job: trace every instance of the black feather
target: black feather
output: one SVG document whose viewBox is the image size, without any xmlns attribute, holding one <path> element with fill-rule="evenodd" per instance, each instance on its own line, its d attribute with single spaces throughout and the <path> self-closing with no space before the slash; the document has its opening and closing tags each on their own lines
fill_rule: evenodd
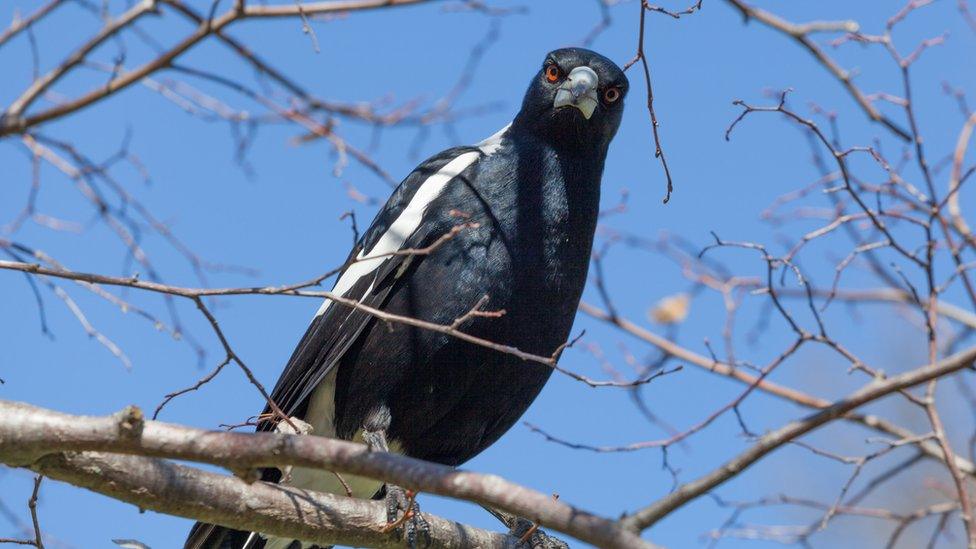
<svg viewBox="0 0 976 549">
<path fill-rule="evenodd" d="M 518 115 L 496 146 L 451 148 L 425 161 L 402 182 L 349 256 L 373 249 L 430 176 L 461 155 L 477 151 L 479 155 L 428 204 L 417 227 L 399 248 L 424 248 L 462 223 L 468 226 L 427 255 L 392 255 L 343 295 L 376 309 L 440 324 L 451 324 L 487 296 L 483 309 L 506 311 L 500 318 L 473 317 L 459 328 L 468 333 L 537 354 L 549 355 L 567 340 L 585 282 L 599 209 L 600 186 L 607 149 L 619 126 L 624 101 L 601 102 L 588 120 L 574 107 L 553 108 L 559 82 L 549 82 L 543 68 L 531 81 Z M 335 369 L 335 435 L 351 440 L 374 410 L 388 409 L 392 420 L 386 435 L 409 456 L 459 466 L 489 446 L 513 425 L 541 390 L 553 369 L 436 332 L 378 320 L 363 311 L 334 303 L 310 324 L 274 389 L 271 397 L 290 416 L 306 419 L 310 399 L 328 373 Z M 600 93 L 611 85 L 627 93 L 627 78 L 613 62 L 588 50 L 570 48 L 550 52 L 545 63 L 557 63 L 564 74 L 585 64 L 599 76 Z M 238 533 L 217 527 L 212 537 L 237 540 Z M 204 535 L 202 544 L 187 547 L 224 548 Z M 279 481 L 275 470 L 265 472 L 265 481 Z"/>
</svg>

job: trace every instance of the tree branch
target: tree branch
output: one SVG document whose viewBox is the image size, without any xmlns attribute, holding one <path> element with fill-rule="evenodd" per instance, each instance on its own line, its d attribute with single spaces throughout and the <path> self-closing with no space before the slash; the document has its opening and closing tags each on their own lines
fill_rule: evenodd
<svg viewBox="0 0 976 549">
<path fill-rule="evenodd" d="M 976 360 L 976 347 L 972 347 L 942 360 L 881 381 L 872 382 L 826 408 L 780 428 L 759 438 L 753 446 L 709 473 L 693 481 L 682 485 L 667 496 L 632 515 L 622 519 L 623 525 L 638 533 L 651 526 L 671 512 L 715 488 L 730 479 L 737 476 L 754 463 L 781 446 L 803 435 L 864 405 L 894 393 L 955 372 L 971 366 Z"/>
<path fill-rule="evenodd" d="M 0 137 L 19 132 L 53 119 L 67 115 L 93 104 L 135 83 L 161 69 L 169 67 L 173 61 L 211 35 L 219 33 L 237 21 L 252 18 L 281 17 L 357 11 L 421 3 L 430 0 L 358 0 L 332 1 L 276 6 L 246 6 L 242 9 L 232 8 L 219 17 L 208 19 L 200 24 L 195 31 L 155 58 L 132 70 L 122 73 L 105 84 L 81 96 L 30 116 L 22 116 L 28 106 L 52 85 L 85 59 L 87 55 L 107 39 L 129 26 L 140 17 L 157 9 L 157 0 L 144 0 L 131 8 L 118 18 L 107 23 L 100 32 L 43 77 L 38 79 L 14 101 L 0 120 Z"/>
<path fill-rule="evenodd" d="M 855 32 L 858 28 L 857 23 L 852 21 L 828 22 L 813 22 L 805 24 L 796 24 L 785 20 L 771 13 L 739 0 L 725 0 L 733 7 L 740 12 L 745 20 L 755 20 L 764 25 L 793 39 L 816 58 L 819 63 L 825 67 L 830 74 L 839 81 L 871 120 L 881 124 L 905 141 L 910 141 L 911 137 L 908 132 L 878 110 L 869 99 L 854 83 L 850 72 L 842 68 L 830 57 L 810 37 L 810 33 L 823 32 Z"/>
<path fill-rule="evenodd" d="M 65 0 L 51 0 L 39 8 L 34 12 L 27 16 L 22 18 L 16 18 L 7 29 L 0 33 L 0 47 L 18 34 L 34 24 L 48 15 L 56 8 L 65 3 Z"/>
<path fill-rule="evenodd" d="M 31 469 L 48 477 L 90 490 L 146 509 L 243 530 L 248 530 L 328 545 L 333 543 L 359 547 L 401 548 L 408 545 L 391 532 L 384 532 L 387 520 L 384 502 L 357 499 L 278 486 L 262 482 L 249 484 L 241 479 L 172 463 L 162 459 L 88 452 L 49 454 L 30 465 Z M 460 548 L 473 546 L 491 548 L 511 547 L 513 539 L 509 536 L 467 526 L 424 513 L 430 528 L 431 548 Z"/>
<path fill-rule="evenodd" d="M 444 334 L 500 352 L 512 355 L 524 361 L 537 362 L 592 386 L 613 386 L 599 382 L 595 382 L 558 366 L 558 359 L 569 343 L 564 344 L 557 348 L 548 356 L 530 353 L 515 347 L 487 340 L 461 331 L 455 326 L 430 322 L 411 317 L 389 313 L 363 304 L 357 300 L 344 297 L 328 291 L 305 291 L 299 290 L 319 283 L 326 277 L 319 277 L 307 282 L 283 286 L 228 288 L 192 288 L 168 285 L 150 281 L 144 281 L 134 277 L 118 277 L 46 267 L 40 264 L 15 261 L 0 260 L 0 270 L 9 270 L 98 284 L 136 288 L 153 292 L 187 298 L 197 303 L 203 297 L 237 295 L 284 295 L 326 298 L 338 304 L 363 311 L 383 321 L 403 324 Z M 427 253 L 427 249 L 411 250 L 411 252 L 420 254 Z"/>
<path fill-rule="evenodd" d="M 714 359 L 703 356 L 643 328 L 621 317 L 614 318 L 607 312 L 585 302 L 581 302 L 579 310 L 593 318 L 612 324 L 626 333 L 656 347 L 668 355 L 690 364 L 754 387 L 759 390 L 808 408 L 822 410 L 830 408 L 834 403 L 798 390 L 763 379 L 744 370 Z M 872 414 L 848 413 L 841 416 L 845 420 L 860 424 L 866 427 L 902 439 L 919 437 L 916 433 Z M 929 458 L 944 461 L 944 455 L 938 445 L 928 440 L 917 442 L 917 447 Z M 957 455 L 956 460 L 957 467 L 968 475 L 976 477 L 976 464 Z M 887 299 L 889 295 L 879 292 L 875 294 L 870 294 L 870 298 Z"/>
<path fill-rule="evenodd" d="M 72 464 L 69 458 L 44 457 L 65 452 L 108 452 L 193 461 L 221 466 L 246 477 L 249 471 L 262 466 L 299 466 L 361 476 L 389 482 L 417 491 L 461 499 L 500 509 L 601 547 L 654 547 L 612 521 L 576 508 L 544 494 L 494 476 L 462 471 L 446 466 L 388 453 L 370 451 L 360 444 L 314 436 L 298 436 L 275 433 L 241 433 L 210 431 L 153 421 L 145 421 L 138 408 L 130 407 L 115 415 L 104 417 L 73 416 L 21 403 L 0 400 L 0 461 L 10 466 L 31 467 L 47 476 L 58 478 L 57 472 L 44 469 L 45 460 L 54 459 L 58 467 L 86 471 L 85 461 Z M 120 475 L 131 465 L 151 470 L 182 472 L 184 468 L 137 460 L 128 465 L 119 461 Z M 85 474 L 78 481 L 94 476 L 82 486 L 99 490 L 113 490 L 102 477 Z M 107 494 L 114 497 L 136 492 L 126 498 L 137 498 L 144 490 L 133 489 Z M 159 511 L 171 513 L 178 507 L 163 506 L 164 501 L 158 501 Z M 196 501 L 196 497 L 183 493 L 174 501 Z M 210 521 L 215 517 L 193 514 L 193 518 Z M 285 525 L 281 530 L 265 530 L 269 532 L 296 532 Z M 263 522 L 248 525 L 259 530 L 267 528 Z M 216 482 L 209 476 L 200 476 L 202 483 Z M 209 496 L 203 509 L 217 504 Z M 185 481 L 175 488 L 184 491 L 190 489 Z M 139 474 L 132 478 L 134 488 L 139 486 Z M 279 492 L 284 488 L 258 484 Z M 110 459 L 103 456 L 87 456 L 101 460 Z M 139 502 L 134 502 L 147 508 L 158 508 Z M 175 480 L 179 475 L 167 475 Z"/>
</svg>

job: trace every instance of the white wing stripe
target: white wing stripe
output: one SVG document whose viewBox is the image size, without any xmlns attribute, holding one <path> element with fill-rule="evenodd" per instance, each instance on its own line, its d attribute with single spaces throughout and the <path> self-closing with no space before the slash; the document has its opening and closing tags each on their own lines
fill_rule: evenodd
<svg viewBox="0 0 976 549">
<path fill-rule="evenodd" d="M 343 296 L 362 277 L 374 271 L 393 253 L 400 250 L 407 238 L 417 230 L 421 223 L 425 210 L 440 194 L 449 181 L 460 174 L 480 156 L 481 152 L 471 151 L 460 155 L 425 180 L 402 212 L 366 255 L 364 250 L 356 257 L 357 261 L 349 266 L 334 286 L 332 293 Z M 332 302 L 326 298 L 316 314 L 316 318 L 324 313 Z"/>
</svg>

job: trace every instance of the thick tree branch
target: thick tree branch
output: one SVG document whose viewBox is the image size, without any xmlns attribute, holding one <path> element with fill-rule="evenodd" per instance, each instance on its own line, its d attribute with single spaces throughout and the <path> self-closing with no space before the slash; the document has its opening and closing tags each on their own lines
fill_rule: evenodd
<svg viewBox="0 0 976 549">
<path fill-rule="evenodd" d="M 369 452 L 364 445 L 313 436 L 297 436 L 273 433 L 239 433 L 204 430 L 145 420 L 138 409 L 131 407 L 113 416 L 103 417 L 72 416 L 20 403 L 0 400 L 0 462 L 13 466 L 32 467 L 44 462 L 44 456 L 66 452 L 96 451 L 185 460 L 219 465 L 246 477 L 248 472 L 260 466 L 300 466 L 368 477 L 418 491 L 461 499 L 500 509 L 534 521 L 541 525 L 602 547 L 653 547 L 635 535 L 619 527 L 618 522 L 594 515 L 546 495 L 495 476 L 461 471 L 450 467 L 387 453 Z"/>
<path fill-rule="evenodd" d="M 384 532 L 387 520 L 384 502 L 351 498 L 282 487 L 261 482 L 249 484 L 238 478 L 171 463 L 162 459 L 88 452 L 50 454 L 29 465 L 31 469 L 53 479 L 62 481 L 150 510 L 235 528 L 300 539 L 325 545 L 334 543 L 358 547 L 400 548 L 408 545 L 391 532 Z M 475 547 L 497 548 L 512 547 L 514 538 L 424 514 L 430 527 L 432 548 L 454 548 Z"/>
</svg>

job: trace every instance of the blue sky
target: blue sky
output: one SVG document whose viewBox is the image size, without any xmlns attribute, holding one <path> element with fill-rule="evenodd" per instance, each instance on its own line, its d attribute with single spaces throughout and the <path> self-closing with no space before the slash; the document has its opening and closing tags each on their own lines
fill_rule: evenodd
<svg viewBox="0 0 976 549">
<path fill-rule="evenodd" d="M 653 150 L 640 75 L 634 70 L 623 123 L 606 163 L 603 201 L 609 207 L 628 191 L 628 211 L 606 218 L 600 232 L 619 231 L 655 239 L 664 230 L 702 247 L 713 230 L 726 239 L 761 241 L 780 251 L 777 234 L 797 236 L 818 224 L 806 221 L 775 230 L 758 216 L 777 196 L 817 179 L 806 142 L 797 130 L 771 114 L 749 118 L 726 143 L 723 132 L 738 112 L 733 99 L 768 104 L 764 90 L 793 87 L 792 105 L 807 116 L 810 101 L 836 111 L 847 143 L 869 143 L 877 135 L 892 152 L 902 146 L 869 123 L 843 89 L 801 48 L 757 24 L 746 25 L 724 2 L 705 0 L 702 12 L 679 20 L 649 15 L 647 41 L 663 145 L 675 176 L 672 202 L 662 205 L 665 183 Z M 217 287 L 302 281 L 341 263 L 350 247 L 350 229 L 339 217 L 351 208 L 365 225 L 376 209 L 348 198 L 346 183 L 382 201 L 390 191 L 388 185 L 354 162 L 336 178 L 334 153 L 321 141 L 295 147 L 289 140 L 301 133 L 294 125 L 263 126 L 246 152 L 251 175 L 236 163 L 229 124 L 195 119 L 144 86 L 134 86 L 115 97 L 40 129 L 48 136 L 71 141 L 92 158 L 106 158 L 131 132 L 131 146 L 152 178 L 146 185 L 133 167 L 117 167 L 116 177 L 194 250 L 209 261 L 255 268 L 260 274 L 213 273 L 209 282 Z M 361 122 L 341 121 L 339 133 L 368 152 L 397 180 L 430 153 L 491 135 L 514 116 L 526 85 L 548 50 L 579 43 L 600 18 L 594 1 L 536 0 L 527 11 L 496 20 L 439 3 L 312 22 L 321 51 L 316 53 L 297 20 L 247 21 L 229 31 L 315 94 L 332 100 L 421 99 L 430 104 L 451 90 L 471 51 L 497 23 L 499 35 L 475 69 L 457 107 L 498 106 L 488 112 L 419 134 L 415 128 L 387 129 L 377 135 Z M 131 357 L 131 371 L 88 336 L 53 294 L 43 293 L 53 340 L 41 335 L 35 302 L 21 274 L 0 272 L 0 396 L 74 413 L 107 414 L 133 403 L 151 410 L 167 392 L 190 385 L 221 359 L 220 347 L 190 303 L 178 304 L 181 319 L 209 352 L 201 365 L 189 346 L 72 285 L 63 285 L 93 323 Z M 518 424 L 500 442 L 466 465 L 473 470 L 495 473 L 611 517 L 666 495 L 673 483 L 658 449 L 602 455 L 556 446 Z M 963 119 L 940 82 L 974 91 L 976 36 L 957 15 L 954 2 L 943 0 L 915 14 L 894 36 L 905 53 L 920 40 L 949 31 L 947 45 L 927 51 L 914 69 L 916 99 L 932 159 L 950 152 Z M 41 518 L 45 533 L 74 547 L 108 547 L 112 538 L 136 538 L 157 549 L 180 544 L 190 521 L 148 512 L 51 481 L 42 490 Z M 639 415 L 625 391 L 592 389 L 557 374 L 523 418 L 563 437 L 595 444 L 623 444 L 667 436 Z M 309 299 L 247 296 L 219 300 L 215 311 L 233 346 L 266 385 L 271 386 L 319 303 Z M 120 243 L 93 216 L 69 180 L 45 164 L 39 206 L 44 213 L 86 224 L 77 235 L 30 224 L 9 238 L 42 249 L 74 270 L 132 275 Z M 732 500 L 789 492 L 832 501 L 851 469 L 788 446 L 715 492 Z M 891 372 L 924 362 L 924 338 L 910 324 L 878 307 L 849 311 L 837 305 L 826 314 L 837 338 Z M 615 246 L 606 261 L 607 278 L 620 313 L 659 332 L 645 317 L 655 301 L 691 287 L 674 264 L 658 254 Z M 690 427 L 739 393 L 741 387 L 688 366 L 642 389 L 654 412 L 681 430 Z M 180 397 L 165 409 L 160 419 L 206 427 L 240 421 L 262 408 L 260 396 L 237 370 L 230 367 L 203 390 Z M 747 447 L 734 416 L 726 415 L 668 455 L 683 482 L 694 478 Z M 821 348 L 802 353 L 774 378 L 830 399 L 842 395 L 864 382 Z M 901 1 L 766 2 L 762 5 L 792 20 L 853 18 L 868 32 L 880 32 Z M 707 497 L 693 502 L 648 532 L 650 539 L 672 547 L 695 547 L 730 514 Z M 99 27 L 90 14 L 71 4 L 36 27 L 42 72 Z M 28 193 L 31 163 L 18 139 L 0 140 L 0 224 L 16 216 Z M 720 345 L 724 316 L 720 295 L 707 292 L 695 297 L 678 341 L 706 355 L 705 338 Z M 858 73 L 857 82 L 867 91 L 898 91 L 898 73 L 880 50 L 849 46 L 830 52 Z M 743 336 L 762 310 L 762 298 L 748 298 L 738 334 L 739 353 L 758 365 L 770 360 L 789 342 L 789 329 L 776 322 L 754 347 Z M 637 4 L 626 2 L 611 9 L 613 24 L 592 47 L 622 64 L 634 55 Z M 31 80 L 30 44 L 23 35 L 0 51 L 0 103 L 9 104 Z M 583 343 L 598 344 L 618 368 L 626 371 L 625 354 L 654 358 L 651 348 L 580 315 L 575 330 L 587 329 Z M 841 517 L 813 540 L 818 547 L 872 545 L 891 525 Z M 180 62 L 252 82 L 253 72 L 212 40 L 189 52 Z M 803 410 L 756 394 L 741 409 L 751 430 L 761 432 L 800 416 Z M 148 235 L 144 243 L 167 283 L 198 285 L 188 263 L 158 236 Z M 803 262 L 816 282 L 829 283 L 835 261 L 850 249 L 843 240 L 808 250 Z M 483 527 L 496 527 L 490 516 L 474 506 L 426 496 L 424 509 Z M 866 453 L 866 432 L 830 426 L 808 439 L 854 455 Z M 2 501 L 25 521 L 29 476 L 21 471 L 0 471 Z M 165 17 L 147 19 L 142 28 L 170 44 L 192 28 L 168 10 Z M 780 506 L 746 515 L 745 523 L 803 524 L 817 516 Z M 722 250 L 715 254 L 741 275 L 761 276 L 765 266 L 752 254 Z M 947 418 L 960 446 L 971 428 L 967 413 L 947 385 Z M 60 94 L 75 95 L 105 80 L 103 75 L 83 70 L 54 88 Z M 591 354 L 571 349 L 561 365 L 594 377 L 605 376 Z M 201 81 L 186 81 L 240 109 L 261 112 L 260 106 Z M 921 431 L 927 427 L 915 411 L 888 403 L 874 408 Z M 169 320 L 159 297 L 127 292 L 123 296 Z M 36 2 L 17 0 L 0 4 L 0 21 L 9 21 L 15 10 L 30 11 Z M 151 52 L 129 35 L 126 64 L 133 66 Z M 900 486 L 929 498 L 921 475 Z M 906 543 L 926 539 L 934 523 L 910 531 Z M 721 547 L 773 546 L 764 542 L 725 540 Z M 853 270 L 845 283 L 865 287 L 872 281 Z M 93 57 L 110 63 L 117 50 L 110 43 Z M 16 527 L 0 519 L 0 536 L 16 534 Z M 814 196 L 804 203 L 822 208 L 827 200 Z M 113 14 L 122 11 L 124 2 L 109 2 Z M 187 79 L 164 71 L 157 78 Z M 600 302 L 591 287 L 584 299 Z M 902 113 L 881 105 L 899 121 Z"/>
</svg>

